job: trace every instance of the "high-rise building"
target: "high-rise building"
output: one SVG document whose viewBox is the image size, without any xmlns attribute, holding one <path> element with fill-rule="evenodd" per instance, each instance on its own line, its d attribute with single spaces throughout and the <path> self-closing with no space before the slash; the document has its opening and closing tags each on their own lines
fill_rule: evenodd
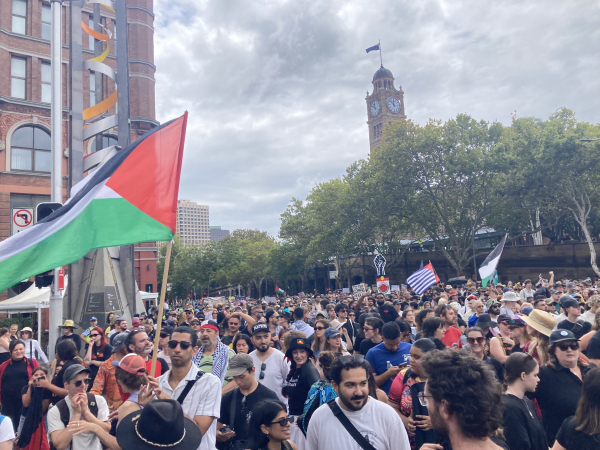
<svg viewBox="0 0 600 450">
<path fill-rule="evenodd" d="M 51 3 L 45 0 L 0 0 L 0 241 L 14 233 L 12 210 L 31 210 L 40 202 L 50 201 L 51 188 L 50 125 L 51 77 L 50 51 L 51 17 Z M 127 0 L 130 113 L 132 141 L 159 123 L 155 119 L 155 89 L 153 43 L 154 23 L 153 0 Z M 69 2 L 64 2 L 62 8 L 62 95 L 63 117 L 63 201 L 67 199 L 69 97 Z M 156 290 L 157 243 L 135 244 L 136 279 L 140 290 Z M 83 77 L 84 109 L 101 101 L 95 97 L 95 82 L 99 79 L 106 97 L 114 91 L 115 85 L 109 77 L 84 71 Z M 113 11 L 102 6 L 100 10 L 102 28 L 112 33 L 112 39 L 101 44 L 103 51 L 108 44 L 108 55 L 103 63 L 116 70 L 115 23 L 116 17 Z M 94 57 L 94 39 L 82 31 L 84 37 L 82 52 L 84 61 Z M 103 148 L 116 141 L 116 129 L 112 129 L 102 135 Z M 83 7 L 84 24 L 89 25 L 93 15 L 93 3 Z M 94 151 L 93 137 L 84 143 L 84 156 Z M 0 293 L 0 300 L 6 297 L 7 293 Z M 114 114 L 114 106 L 108 112 Z M 18 293 L 18 287 L 10 295 Z"/>
<path fill-rule="evenodd" d="M 229 235 L 229 230 L 227 230 L 221 229 L 221 226 L 210 226 L 210 240 L 213 241 L 218 242 L 222 239 Z"/>
<path fill-rule="evenodd" d="M 368 119 L 370 150 L 371 152 L 380 145 L 383 134 L 384 127 L 393 120 L 406 119 L 403 96 L 404 93 L 401 86 L 397 90 L 394 85 L 394 78 L 391 71 L 381 66 L 374 75 L 372 82 L 374 90 L 372 94 L 367 93 L 366 100 Z"/>
<path fill-rule="evenodd" d="M 210 238 L 209 211 L 209 206 L 198 204 L 189 200 L 178 200 L 177 223 L 177 233 L 180 237 L 183 244 L 204 244 L 209 242 Z"/>
</svg>

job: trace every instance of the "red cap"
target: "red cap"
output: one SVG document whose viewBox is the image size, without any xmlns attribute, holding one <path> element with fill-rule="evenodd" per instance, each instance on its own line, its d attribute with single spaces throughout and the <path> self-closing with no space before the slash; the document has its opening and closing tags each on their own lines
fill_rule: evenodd
<svg viewBox="0 0 600 450">
<path fill-rule="evenodd" d="M 133 353 L 125 355 L 120 361 L 113 361 L 112 363 L 114 366 L 119 367 L 125 371 L 131 374 L 136 375 L 141 375 L 146 373 L 146 364 L 142 357 Z"/>
</svg>

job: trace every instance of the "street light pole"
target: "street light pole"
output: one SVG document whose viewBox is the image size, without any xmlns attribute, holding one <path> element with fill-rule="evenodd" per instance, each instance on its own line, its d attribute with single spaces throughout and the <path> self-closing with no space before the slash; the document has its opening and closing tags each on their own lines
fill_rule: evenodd
<svg viewBox="0 0 600 450">
<path fill-rule="evenodd" d="M 62 80 L 62 51 L 61 26 L 62 0 L 51 0 L 51 12 L 52 16 L 51 31 L 51 152 L 52 160 L 51 183 L 51 201 L 62 203 Z M 52 359 L 56 353 L 54 347 L 58 336 L 59 326 L 62 321 L 63 307 L 62 297 L 58 289 L 58 267 L 53 272 L 54 277 L 49 304 L 49 331 L 48 354 Z"/>
</svg>

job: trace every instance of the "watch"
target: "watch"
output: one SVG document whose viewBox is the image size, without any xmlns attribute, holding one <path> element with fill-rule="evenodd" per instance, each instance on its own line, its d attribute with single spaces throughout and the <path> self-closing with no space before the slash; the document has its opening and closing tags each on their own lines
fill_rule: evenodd
<svg viewBox="0 0 600 450">
<path fill-rule="evenodd" d="M 395 114 L 399 112 L 400 108 L 400 103 L 396 98 L 390 97 L 386 100 L 386 102 L 387 106 L 390 111 Z"/>
<path fill-rule="evenodd" d="M 371 103 L 371 115 L 375 117 L 376 116 L 378 115 L 381 109 L 381 105 L 379 100 L 376 100 Z"/>
</svg>

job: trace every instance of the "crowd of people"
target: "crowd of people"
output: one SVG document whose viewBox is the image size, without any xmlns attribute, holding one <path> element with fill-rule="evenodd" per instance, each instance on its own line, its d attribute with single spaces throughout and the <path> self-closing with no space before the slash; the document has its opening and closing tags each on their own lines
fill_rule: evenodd
<svg viewBox="0 0 600 450">
<path fill-rule="evenodd" d="M 342 292 L 297 296 L 283 296 L 270 303 L 252 299 L 214 304 L 191 300 L 179 309 L 165 310 L 158 329 L 158 307 L 127 320 L 112 313 L 101 323 L 93 316 L 87 329 L 78 334 L 73 320 L 65 320 L 51 364 L 28 328 L 0 328 L 0 448 L 96 450 L 108 449 L 296 450 L 355 449 L 374 450 L 444 449 L 573 450 L 600 449 L 600 338 L 600 280 L 555 280 L 552 271 L 548 280 L 482 287 L 472 281 L 461 285 L 436 284 L 421 296 L 408 289 L 386 293 L 368 291 L 356 296 Z M 153 340 L 158 339 L 158 357 L 153 361 Z"/>
</svg>

